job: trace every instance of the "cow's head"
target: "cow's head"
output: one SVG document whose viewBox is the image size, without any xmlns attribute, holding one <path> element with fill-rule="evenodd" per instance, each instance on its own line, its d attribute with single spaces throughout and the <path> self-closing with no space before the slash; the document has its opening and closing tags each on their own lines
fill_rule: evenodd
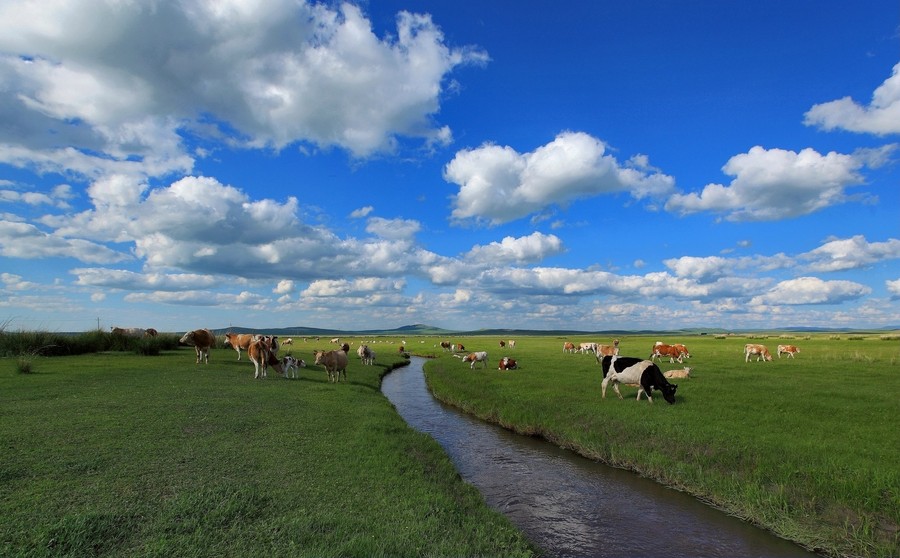
<svg viewBox="0 0 900 558">
<path fill-rule="evenodd" d="M 666 384 L 661 387 L 661 389 L 664 398 L 668 403 L 673 404 L 675 403 L 675 393 L 677 389 L 677 384 Z"/>
</svg>

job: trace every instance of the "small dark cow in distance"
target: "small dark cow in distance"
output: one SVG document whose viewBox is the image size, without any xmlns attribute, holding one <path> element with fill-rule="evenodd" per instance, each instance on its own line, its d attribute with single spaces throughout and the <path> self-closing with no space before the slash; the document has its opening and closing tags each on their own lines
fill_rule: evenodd
<svg viewBox="0 0 900 558">
<path fill-rule="evenodd" d="M 651 361 L 633 357 L 605 356 L 601 363 L 604 378 L 601 385 L 602 398 L 605 398 L 607 386 L 611 382 L 614 390 L 620 399 L 623 399 L 618 386 L 620 383 L 627 384 L 635 384 L 639 385 L 637 400 L 640 400 L 642 393 L 646 393 L 649 402 L 653 402 L 651 395 L 653 389 L 661 391 L 665 400 L 670 404 L 674 404 L 677 385 L 668 382 L 657 365 Z"/>
<path fill-rule="evenodd" d="M 189 331 L 183 335 L 179 341 L 179 344 L 191 346 L 195 347 L 197 365 L 201 363 L 201 358 L 205 358 L 205 363 L 208 364 L 209 353 L 209 349 L 215 346 L 216 341 L 215 336 L 209 329 L 196 329 L 198 330 Z"/>
</svg>

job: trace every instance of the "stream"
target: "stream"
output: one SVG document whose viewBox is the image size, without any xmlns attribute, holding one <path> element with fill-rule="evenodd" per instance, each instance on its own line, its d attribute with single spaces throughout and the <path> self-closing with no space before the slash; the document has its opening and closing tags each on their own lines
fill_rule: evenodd
<svg viewBox="0 0 900 558">
<path fill-rule="evenodd" d="M 444 448 L 464 480 L 478 488 L 489 506 L 501 512 L 548 556 L 593 558 L 634 556 L 764 558 L 819 556 L 795 544 L 713 508 L 686 494 L 667 488 L 633 473 L 598 463 L 539 439 L 519 435 L 469 416 L 436 400 L 428 390 L 423 373 L 424 358 L 412 357 L 410 365 L 390 372 L 383 380 L 382 391 L 409 425 L 432 436 Z"/>
</svg>

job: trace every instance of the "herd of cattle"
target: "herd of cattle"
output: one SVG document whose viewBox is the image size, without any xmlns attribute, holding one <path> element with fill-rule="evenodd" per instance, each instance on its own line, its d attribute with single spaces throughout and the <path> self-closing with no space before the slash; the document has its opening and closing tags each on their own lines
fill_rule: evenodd
<svg viewBox="0 0 900 558">
<path fill-rule="evenodd" d="M 601 394 L 604 399 L 609 384 L 621 400 L 619 383 L 638 387 L 637 401 L 645 394 L 652 404 L 652 391 L 660 391 L 667 402 L 674 403 L 677 384 L 670 383 L 668 379 L 691 378 L 692 367 L 662 372 L 656 362 L 668 357 L 670 365 L 692 357 L 686 345 L 655 342 L 647 359 L 619 356 L 619 340 L 615 338 L 610 346 L 586 341 L 577 346 L 567 340 L 563 345 L 563 353 L 593 354 L 602 371 Z M 266 378 L 269 367 L 286 377 L 297 377 L 298 369 L 306 366 L 306 362 L 289 355 L 278 358 L 279 343 L 277 337 L 264 335 L 225 333 L 225 344 L 237 351 L 237 361 L 241 360 L 242 351 L 246 352 L 254 367 L 254 378 Z M 339 349 L 314 351 L 315 365 L 324 367 L 331 382 L 346 380 L 346 372 L 349 362 L 350 345 L 334 337 L 331 342 L 340 345 Z M 196 363 L 209 362 L 209 349 L 216 345 L 216 337 L 208 328 L 186 332 L 179 343 L 195 347 Z M 439 342 L 442 350 L 450 352 L 474 369 L 479 362 L 482 369 L 487 368 L 489 359 L 488 351 L 467 351 L 462 343 L 445 342 Z M 745 363 L 756 355 L 756 362 L 774 360 L 766 345 L 749 343 L 744 346 Z M 113 328 L 113 334 L 141 337 L 157 335 L 156 329 Z M 368 344 L 359 344 L 356 353 L 363 365 L 372 365 L 375 361 L 375 353 Z M 498 362 L 498 371 L 519 370 L 518 360 L 504 355 Z M 794 345 L 777 345 L 776 355 L 781 358 L 783 354 L 792 359 L 800 350 Z M 500 340 L 500 349 L 514 349 L 517 344 L 514 340 Z M 291 345 L 294 341 L 288 337 L 280 345 Z M 402 344 L 399 348 L 400 353 L 409 356 Z"/>
</svg>

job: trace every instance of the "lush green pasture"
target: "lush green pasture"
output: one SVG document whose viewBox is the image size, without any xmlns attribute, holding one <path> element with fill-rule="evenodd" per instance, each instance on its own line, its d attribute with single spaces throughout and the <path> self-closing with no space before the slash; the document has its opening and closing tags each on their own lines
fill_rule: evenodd
<svg viewBox="0 0 900 558">
<path fill-rule="evenodd" d="M 691 493 L 723 509 L 818 551 L 845 556 L 900 556 L 900 337 L 826 335 L 792 339 L 700 336 L 684 337 L 621 337 L 620 355 L 647 358 L 655 340 L 686 343 L 693 357 L 685 363 L 694 368 L 692 379 L 678 380 L 677 404 L 669 405 L 660 397 L 635 403 L 636 388 L 622 386 L 623 402 L 609 389 L 605 401 L 600 398 L 601 371 L 593 355 L 562 354 L 564 340 L 611 343 L 612 339 L 547 337 L 518 337 L 516 349 L 500 349 L 497 337 L 458 339 L 470 350 L 488 350 L 492 365 L 486 370 L 474 369 L 445 353 L 425 366 L 429 385 L 437 397 L 478 416 L 525 434 L 538 435 L 595 459 L 629 469 Z M 744 362 L 743 345 L 748 342 L 765 343 L 774 352 L 778 343 L 796 344 L 801 350 L 795 359 L 775 357 L 772 362 Z M 497 360 L 506 354 L 519 360 L 521 371 L 497 372 Z M 665 362 L 660 367 L 665 370 L 683 367 Z"/>
<path fill-rule="evenodd" d="M 528 556 L 534 552 L 508 520 L 487 508 L 476 490 L 463 482 L 436 441 L 409 428 L 379 391 L 380 379 L 389 367 L 404 362 L 393 344 L 378 348 L 378 366 L 363 367 L 353 355 L 346 384 L 328 384 L 325 372 L 319 367 L 303 368 L 297 381 L 270 374 L 267 380 L 253 380 L 253 366 L 229 348 L 213 349 L 209 365 L 196 365 L 192 348 L 164 351 L 157 357 L 122 352 L 60 357 L 30 356 L 28 373 L 22 373 L 14 356 L 0 361 L 0 556 L 449 556 Z M 300 343 L 291 352 L 310 361 L 312 345 Z"/>
</svg>

